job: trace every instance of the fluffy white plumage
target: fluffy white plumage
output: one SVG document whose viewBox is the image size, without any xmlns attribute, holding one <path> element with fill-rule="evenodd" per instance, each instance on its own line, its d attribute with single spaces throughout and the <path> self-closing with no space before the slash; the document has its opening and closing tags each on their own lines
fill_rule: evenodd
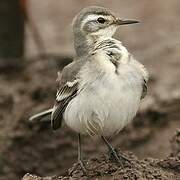
<svg viewBox="0 0 180 180">
<path fill-rule="evenodd" d="M 97 50 L 95 54 L 87 58 L 87 62 L 80 71 L 78 75 L 79 83 L 79 89 L 76 97 L 71 100 L 67 106 L 64 114 L 64 118 L 67 125 L 74 130 L 79 133 L 92 135 L 99 135 L 110 136 L 118 132 L 123 128 L 133 119 L 137 112 L 139 107 L 140 102 L 143 89 L 143 86 L 142 86 L 144 79 L 147 80 L 148 76 L 147 72 L 142 65 L 131 56 L 126 49 L 118 40 L 110 39 L 116 41 L 119 48 L 121 52 L 117 52 L 122 56 L 118 61 L 119 65 L 118 64 L 117 70 L 113 63 L 109 60 L 109 56 L 107 55 L 107 51 L 101 49 Z M 107 50 L 111 51 L 118 50 L 113 48 Z"/>
</svg>

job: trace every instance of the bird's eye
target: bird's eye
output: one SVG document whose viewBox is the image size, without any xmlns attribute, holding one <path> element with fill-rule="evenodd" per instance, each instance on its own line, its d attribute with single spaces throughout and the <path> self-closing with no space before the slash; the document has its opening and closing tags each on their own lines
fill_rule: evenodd
<svg viewBox="0 0 180 180">
<path fill-rule="evenodd" d="M 100 23 L 103 24 L 104 24 L 106 20 L 104 18 L 100 17 L 96 20 Z"/>
</svg>

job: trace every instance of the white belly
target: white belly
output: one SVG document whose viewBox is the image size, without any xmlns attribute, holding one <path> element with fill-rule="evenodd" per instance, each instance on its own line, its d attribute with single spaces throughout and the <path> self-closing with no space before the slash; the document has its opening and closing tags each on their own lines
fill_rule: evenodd
<svg viewBox="0 0 180 180">
<path fill-rule="evenodd" d="M 95 81 L 90 84 L 84 89 L 72 100 L 71 100 L 66 109 L 64 115 L 64 119 L 67 125 L 74 130 L 79 133 L 92 135 L 99 135 L 110 136 L 118 132 L 132 120 L 136 113 L 139 107 L 140 99 L 142 90 L 141 83 L 141 79 L 137 79 L 137 77 L 130 76 L 132 77 L 118 77 L 115 73 L 111 76 L 105 76 Z"/>
</svg>

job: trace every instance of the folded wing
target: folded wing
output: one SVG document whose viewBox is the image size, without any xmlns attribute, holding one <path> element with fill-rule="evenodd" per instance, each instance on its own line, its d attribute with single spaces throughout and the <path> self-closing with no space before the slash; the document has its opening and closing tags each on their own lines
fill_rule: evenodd
<svg viewBox="0 0 180 180">
<path fill-rule="evenodd" d="M 59 90 L 57 92 L 55 104 L 53 110 L 51 117 L 51 121 L 52 129 L 55 130 L 61 127 L 62 122 L 63 118 L 63 114 L 67 106 L 71 99 L 75 97 L 77 93 L 78 88 L 78 84 L 76 80 L 72 81 L 74 82 L 68 82 L 62 86 L 60 86 Z"/>
</svg>

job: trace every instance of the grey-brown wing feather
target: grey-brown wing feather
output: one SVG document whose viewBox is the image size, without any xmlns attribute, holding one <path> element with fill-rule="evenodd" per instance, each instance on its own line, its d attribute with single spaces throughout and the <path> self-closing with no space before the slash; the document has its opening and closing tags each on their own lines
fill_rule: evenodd
<svg viewBox="0 0 180 180">
<path fill-rule="evenodd" d="M 60 127 L 61 127 L 62 122 L 63 118 L 63 114 L 67 106 L 71 99 L 75 97 L 77 92 L 77 83 L 75 83 L 72 87 L 68 86 L 68 84 L 65 85 L 58 90 L 56 99 L 54 109 L 52 113 L 51 119 L 51 123 L 53 130 L 55 130 L 59 128 Z"/>
<path fill-rule="evenodd" d="M 143 87 L 141 98 L 142 99 L 146 96 L 147 92 L 147 82 L 144 78 Z"/>
<path fill-rule="evenodd" d="M 84 62 L 80 61 L 74 61 L 63 69 L 63 71 L 59 76 L 58 78 L 59 88 L 56 95 L 56 99 L 53 111 L 51 117 L 51 124 L 54 131 L 60 127 L 61 127 L 62 122 L 63 118 L 63 114 L 69 102 L 76 96 L 78 89 L 78 83 L 76 75 L 77 75 L 81 67 L 83 66 Z"/>
</svg>

